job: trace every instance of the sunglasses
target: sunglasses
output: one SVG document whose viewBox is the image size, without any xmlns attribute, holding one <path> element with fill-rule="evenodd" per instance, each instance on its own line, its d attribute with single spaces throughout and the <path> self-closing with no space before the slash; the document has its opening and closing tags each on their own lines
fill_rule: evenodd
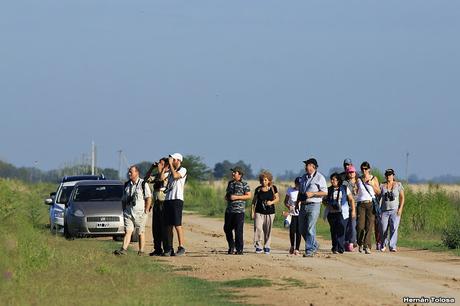
<svg viewBox="0 0 460 306">
<path fill-rule="evenodd" d="M 364 171 L 366 170 L 369 170 L 370 168 L 363 167 L 363 168 L 360 169 Z"/>
</svg>

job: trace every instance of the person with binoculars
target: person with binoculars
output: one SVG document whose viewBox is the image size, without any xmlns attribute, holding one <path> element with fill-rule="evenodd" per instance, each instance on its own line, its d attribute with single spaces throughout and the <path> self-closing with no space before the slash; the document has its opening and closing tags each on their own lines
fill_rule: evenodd
<svg viewBox="0 0 460 306">
<path fill-rule="evenodd" d="M 169 170 L 169 159 L 165 157 L 156 162 L 153 163 L 147 173 L 144 179 L 149 183 L 153 183 L 153 198 L 152 221 L 152 231 L 154 250 L 148 255 L 153 256 L 162 256 L 164 247 L 166 245 L 167 235 L 168 232 L 166 223 L 164 219 L 164 201 L 166 196 L 165 192 L 168 180 Z"/>
<path fill-rule="evenodd" d="M 381 193 L 382 194 L 380 227 L 382 244 L 380 251 L 384 252 L 386 249 L 387 244 L 391 252 L 396 252 L 397 250 L 398 229 L 405 201 L 403 185 L 399 182 L 395 181 L 395 173 L 393 169 L 386 169 L 385 174 L 386 182 L 380 185 Z"/>
</svg>

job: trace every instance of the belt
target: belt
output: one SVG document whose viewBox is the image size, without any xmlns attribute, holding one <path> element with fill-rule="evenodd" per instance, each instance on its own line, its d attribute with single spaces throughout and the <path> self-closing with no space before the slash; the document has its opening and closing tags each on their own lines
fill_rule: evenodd
<svg viewBox="0 0 460 306">
<path fill-rule="evenodd" d="M 372 201 L 371 200 L 367 200 L 365 201 L 358 201 L 358 203 L 366 203 L 364 204 L 368 203 L 372 203 Z"/>
<path fill-rule="evenodd" d="M 309 205 L 314 204 L 318 204 L 315 202 L 310 202 L 304 201 L 300 201 L 301 206 Z"/>
</svg>

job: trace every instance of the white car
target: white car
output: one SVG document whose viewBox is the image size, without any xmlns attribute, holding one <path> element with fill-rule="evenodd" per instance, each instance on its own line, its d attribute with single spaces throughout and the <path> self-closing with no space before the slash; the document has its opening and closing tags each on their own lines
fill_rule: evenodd
<svg viewBox="0 0 460 306">
<path fill-rule="evenodd" d="M 105 180 L 105 177 L 102 175 L 98 176 L 94 175 L 81 175 L 79 176 L 65 176 L 62 180 L 56 192 L 51 193 L 49 198 L 45 199 L 45 204 L 50 205 L 49 213 L 50 227 L 50 231 L 55 234 L 64 232 L 64 216 L 65 206 L 67 203 L 75 185 L 78 181 L 87 180 Z"/>
</svg>

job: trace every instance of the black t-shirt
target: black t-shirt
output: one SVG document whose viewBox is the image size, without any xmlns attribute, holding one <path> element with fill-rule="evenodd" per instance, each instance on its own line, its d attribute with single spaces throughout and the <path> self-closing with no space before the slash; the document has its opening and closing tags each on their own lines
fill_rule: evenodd
<svg viewBox="0 0 460 306">
<path fill-rule="evenodd" d="M 256 203 L 255 211 L 256 213 L 265 214 L 274 214 L 275 212 L 275 205 L 266 205 L 265 202 L 274 200 L 276 192 L 277 194 L 278 192 L 277 187 L 274 185 L 267 190 L 269 191 L 262 191 L 262 187 L 261 186 L 257 187 L 255 191 Z"/>
</svg>

